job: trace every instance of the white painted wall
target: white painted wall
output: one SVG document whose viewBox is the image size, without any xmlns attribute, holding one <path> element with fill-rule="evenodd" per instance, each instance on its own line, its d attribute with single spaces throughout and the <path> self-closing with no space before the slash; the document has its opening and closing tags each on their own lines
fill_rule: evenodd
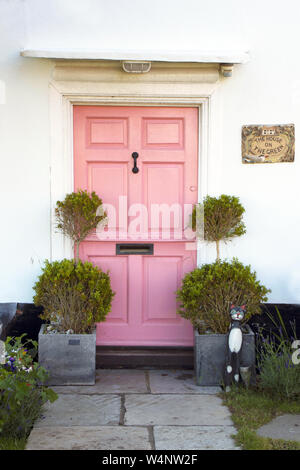
<svg viewBox="0 0 300 470">
<path fill-rule="evenodd" d="M 0 105 L 0 226 L 0 302 L 19 301 L 30 302 L 32 297 L 32 287 L 44 258 L 49 256 L 49 134 L 48 111 L 48 83 L 51 65 L 48 61 L 25 60 L 19 56 L 19 51 L 25 42 L 24 2 L 17 0 L 4 1 L 0 0 L 0 79 L 5 85 L 5 94 Z"/>
<path fill-rule="evenodd" d="M 19 57 L 19 49 L 84 49 L 183 50 L 250 49 L 252 59 L 248 64 L 235 67 L 233 78 L 223 80 L 218 93 L 222 102 L 221 120 L 222 132 L 218 137 L 221 152 L 212 157 L 209 163 L 210 175 L 208 185 L 210 194 L 226 193 L 239 195 L 246 208 L 247 235 L 223 248 L 223 255 L 229 257 L 236 255 L 244 262 L 251 264 L 262 281 L 273 290 L 270 301 L 300 303 L 300 255 L 298 247 L 300 236 L 300 163 L 298 149 L 300 122 L 300 62 L 298 58 L 300 5 L 298 0 L 253 0 L 249 3 L 244 0 L 184 0 L 110 0 L 0 0 L 0 117 L 0 189 L 1 239 L 0 302 L 16 301 L 27 302 L 32 301 L 32 286 L 40 270 L 41 262 L 50 255 L 50 233 L 49 222 L 50 200 L 48 85 L 53 64 L 50 60 L 31 59 Z M 296 158 L 294 164 L 254 165 L 242 165 L 240 152 L 242 124 L 266 124 L 294 123 L 296 127 Z"/>
</svg>

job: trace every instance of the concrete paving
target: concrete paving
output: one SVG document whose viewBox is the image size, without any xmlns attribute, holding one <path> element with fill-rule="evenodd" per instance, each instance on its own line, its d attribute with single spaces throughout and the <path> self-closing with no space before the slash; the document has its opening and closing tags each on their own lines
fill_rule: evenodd
<svg viewBox="0 0 300 470">
<path fill-rule="evenodd" d="M 145 378 L 145 371 L 141 370 L 119 370 L 116 369 L 112 370 L 96 370 L 96 383 L 92 386 L 61 386 L 51 387 L 59 394 L 107 394 L 116 393 L 120 394 L 129 393 L 147 393 L 148 390 Z"/>
<path fill-rule="evenodd" d="M 147 428 L 118 426 L 92 426 L 86 427 L 82 426 L 62 427 L 57 426 L 44 428 L 34 428 L 31 433 L 27 446 L 27 450 L 113 450 L 125 450 L 129 449 L 142 450 L 151 450 L 151 446 L 149 438 L 149 433 Z"/>
<path fill-rule="evenodd" d="M 47 403 L 44 408 L 42 417 L 36 422 L 35 427 L 62 426 L 86 426 L 109 425 L 119 425 L 120 415 L 121 398 L 116 395 L 69 395 L 60 395 L 58 399 L 53 403 Z"/>
<path fill-rule="evenodd" d="M 221 390 L 217 387 L 199 387 L 194 384 L 192 375 L 189 371 L 149 370 L 98 370 L 95 386 L 80 386 L 52 387 L 59 395 L 59 399 L 52 404 L 47 404 L 43 410 L 43 415 L 35 424 L 27 443 L 27 450 L 68 450 L 73 449 L 108 450 L 174 450 L 237 449 L 231 436 L 236 433 L 232 423 L 229 410 L 222 404 L 222 400 L 215 395 Z"/>
<path fill-rule="evenodd" d="M 157 450 L 174 450 L 174 444 L 176 444 L 176 450 L 237 450 L 231 436 L 236 433 L 234 426 L 213 426 L 208 425 L 204 426 L 155 426 L 154 431 L 155 446 Z"/>
<path fill-rule="evenodd" d="M 218 397 L 207 395 L 183 395 L 179 394 L 151 395 L 142 395 L 129 395 L 126 399 L 125 405 L 126 409 L 125 422 L 126 425 L 205 425 L 217 425 L 232 426 L 229 409 L 222 405 L 222 400 Z"/>
<path fill-rule="evenodd" d="M 216 394 L 220 392 L 221 388 L 216 386 L 198 387 L 195 383 L 193 372 L 181 370 L 153 370 L 149 372 L 149 378 L 150 386 L 152 394 L 162 394 L 166 393 L 171 394 L 173 393 L 180 394 L 192 393 L 197 394 L 201 393 L 206 394 Z"/>
<path fill-rule="evenodd" d="M 285 414 L 275 418 L 270 422 L 258 429 L 257 434 L 261 436 L 276 439 L 281 439 L 293 441 L 300 442 L 300 414 Z"/>
</svg>

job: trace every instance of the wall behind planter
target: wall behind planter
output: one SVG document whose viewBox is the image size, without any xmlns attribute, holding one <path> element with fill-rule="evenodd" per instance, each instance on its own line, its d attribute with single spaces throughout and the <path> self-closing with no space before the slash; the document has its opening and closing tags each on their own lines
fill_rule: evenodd
<svg viewBox="0 0 300 470">
<path fill-rule="evenodd" d="M 280 328 L 276 327 L 270 318 L 270 315 L 279 327 L 280 323 L 277 312 L 277 308 L 282 317 L 287 333 L 292 340 L 296 339 L 295 338 L 295 331 L 296 333 L 296 338 L 299 339 L 300 337 L 300 305 L 292 304 L 273 304 L 267 303 L 262 305 L 262 311 L 261 315 L 256 315 L 251 318 L 249 322 L 252 328 L 255 333 L 259 332 L 260 328 L 263 327 L 264 329 L 264 335 L 268 335 L 270 331 L 274 331 L 280 335 Z"/>
<path fill-rule="evenodd" d="M 40 271 L 40 265 L 44 258 L 49 256 L 50 250 L 49 221 L 50 193 L 49 177 L 48 84 L 52 64 L 46 61 L 27 61 L 20 57 L 19 52 L 25 41 L 24 2 L 13 0 L 0 2 L 0 77 L 3 91 L 0 107 L 0 209 L 1 218 L 0 227 L 0 256 L 1 262 L 0 285 L 0 301 L 6 302 L 23 301 L 32 301 L 32 285 Z"/>
</svg>

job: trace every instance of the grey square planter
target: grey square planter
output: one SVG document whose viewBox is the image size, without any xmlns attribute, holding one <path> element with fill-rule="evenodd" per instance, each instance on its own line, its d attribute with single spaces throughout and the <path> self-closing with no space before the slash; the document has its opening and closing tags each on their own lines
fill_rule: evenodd
<svg viewBox="0 0 300 470">
<path fill-rule="evenodd" d="M 38 348 L 39 364 L 49 371 L 50 377 L 48 383 L 50 385 L 91 385 L 95 384 L 96 352 L 96 332 L 89 334 L 44 334 L 45 325 L 43 324 L 39 333 Z"/>
<path fill-rule="evenodd" d="M 194 334 L 194 363 L 196 384 L 200 386 L 213 386 L 222 385 L 226 355 L 226 349 L 227 335 L 223 334 L 200 334 L 195 329 Z M 252 375 L 251 378 L 251 383 L 255 383 L 255 335 L 248 325 L 245 326 L 249 332 L 243 335 L 243 342 L 241 356 L 241 366 L 250 366 Z"/>
</svg>

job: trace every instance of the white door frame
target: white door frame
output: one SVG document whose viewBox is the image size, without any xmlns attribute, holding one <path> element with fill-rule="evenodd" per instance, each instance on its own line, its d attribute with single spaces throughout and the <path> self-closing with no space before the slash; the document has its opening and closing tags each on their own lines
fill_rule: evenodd
<svg viewBox="0 0 300 470">
<path fill-rule="evenodd" d="M 199 107 L 199 135 L 198 178 L 198 198 L 200 202 L 209 191 L 218 192 L 217 172 L 215 167 L 221 153 L 218 143 L 220 139 L 220 103 L 218 91 L 219 79 L 209 84 L 204 80 L 200 83 L 190 83 L 189 74 L 186 74 L 186 83 L 182 83 L 182 74 L 178 83 L 171 83 L 166 89 L 166 83 L 154 83 L 149 88 L 149 82 L 145 83 L 145 90 L 140 82 L 134 88 L 131 80 L 127 83 L 104 83 L 102 88 L 101 83 L 88 80 L 78 81 L 70 79 L 69 68 L 67 80 L 61 80 L 61 65 L 60 68 L 60 80 L 52 80 L 49 85 L 50 93 L 49 111 L 50 115 L 50 177 L 51 199 L 51 260 L 73 257 L 71 243 L 56 231 L 54 210 L 57 200 L 61 200 L 74 189 L 73 166 L 73 105 L 147 106 L 154 106 Z M 206 261 L 207 252 L 205 246 L 201 244 L 197 257 L 198 265 Z M 213 156 L 213 171 L 209 171 L 209 162 Z M 205 68 L 201 71 L 205 78 Z M 171 87 L 172 94 L 168 93 Z M 82 74 L 82 64 L 80 70 Z M 99 92 L 103 89 L 104 93 Z"/>
</svg>

